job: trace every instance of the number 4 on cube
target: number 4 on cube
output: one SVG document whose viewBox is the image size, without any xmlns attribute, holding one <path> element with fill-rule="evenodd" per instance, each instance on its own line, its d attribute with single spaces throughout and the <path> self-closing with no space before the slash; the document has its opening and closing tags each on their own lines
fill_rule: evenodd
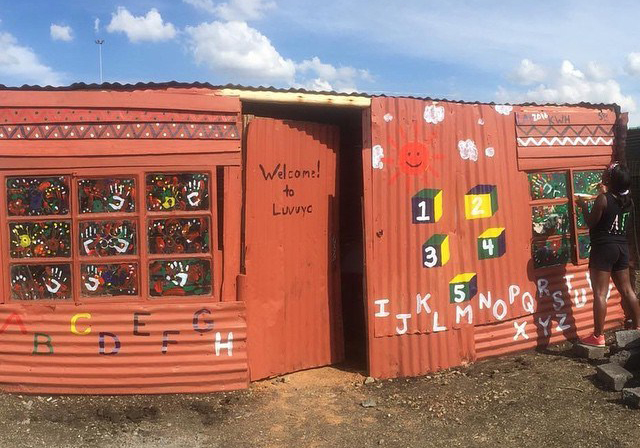
<svg viewBox="0 0 640 448">
<path fill-rule="evenodd" d="M 450 294 L 450 303 L 460 303 L 471 300 L 477 293 L 477 277 L 476 273 L 464 273 L 458 275 L 451 280 L 449 284 Z"/>
<path fill-rule="evenodd" d="M 438 189 L 423 189 L 416 194 L 411 200 L 412 204 L 412 221 L 415 224 L 430 223 L 438 222 L 441 217 L 443 212 L 442 199 L 442 190 Z"/>
<path fill-rule="evenodd" d="M 479 260 L 501 257 L 506 252 L 505 233 L 505 228 L 489 228 L 479 236 L 477 240 L 478 256 Z"/>
<path fill-rule="evenodd" d="M 424 267 L 429 268 L 444 266 L 448 261 L 450 257 L 449 240 L 449 235 L 435 234 L 424 243 L 422 253 L 422 261 Z"/>
</svg>

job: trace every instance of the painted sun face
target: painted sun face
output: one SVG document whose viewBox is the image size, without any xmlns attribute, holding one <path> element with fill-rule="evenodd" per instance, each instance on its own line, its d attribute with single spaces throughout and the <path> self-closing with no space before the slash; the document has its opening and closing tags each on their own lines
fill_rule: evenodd
<svg viewBox="0 0 640 448">
<path fill-rule="evenodd" d="M 397 150 L 397 157 L 383 157 L 382 161 L 388 163 L 392 168 L 393 172 L 388 181 L 392 184 L 399 176 L 404 175 L 408 186 L 411 185 L 411 180 L 418 176 L 429 175 L 440 176 L 434 166 L 434 161 L 443 159 L 443 155 L 434 153 L 436 137 L 432 130 L 426 134 L 420 131 L 418 122 L 414 122 L 413 129 L 413 136 L 408 136 L 402 128 L 398 129 L 400 136 L 407 142 L 400 145 L 392 139 L 389 140 L 390 144 L 392 150 Z"/>
<path fill-rule="evenodd" d="M 428 167 L 429 159 L 429 151 L 426 145 L 416 142 L 409 142 L 401 148 L 401 164 L 405 165 L 401 168 L 408 174 L 418 174 L 425 171 Z"/>
</svg>

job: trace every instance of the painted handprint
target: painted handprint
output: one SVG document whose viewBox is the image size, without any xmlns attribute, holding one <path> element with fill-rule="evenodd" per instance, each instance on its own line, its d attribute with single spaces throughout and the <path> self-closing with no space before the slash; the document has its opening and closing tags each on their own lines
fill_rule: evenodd
<svg viewBox="0 0 640 448">
<path fill-rule="evenodd" d="M 177 286 L 182 287 L 186 285 L 188 278 L 188 273 L 190 266 L 189 264 L 179 261 L 175 261 L 168 264 L 169 270 L 174 272 L 172 276 L 168 274 L 166 278 L 169 282 L 170 281 Z"/>
<path fill-rule="evenodd" d="M 129 238 L 132 238 L 128 234 L 128 226 L 123 224 L 118 227 L 118 232 L 119 238 L 113 238 L 110 242 L 113 248 L 119 253 L 126 253 L 130 245 Z"/>
<path fill-rule="evenodd" d="M 185 188 L 186 196 L 188 202 L 191 207 L 196 207 L 200 204 L 201 200 L 201 193 L 203 189 L 204 183 L 202 180 L 198 180 L 194 178 L 187 183 Z"/>
<path fill-rule="evenodd" d="M 64 276 L 62 269 L 56 266 L 51 268 L 49 273 L 45 275 L 44 282 L 45 280 L 45 286 L 48 292 L 52 294 L 57 294 L 62 286 L 67 280 L 66 276 Z"/>
<path fill-rule="evenodd" d="M 201 209 L 205 208 L 208 204 L 208 175 L 204 173 L 184 173 L 180 174 L 151 174 L 146 177 L 146 186 L 147 210 L 178 210 Z"/>
<path fill-rule="evenodd" d="M 115 203 L 108 203 L 109 207 L 116 211 L 120 211 L 123 207 L 125 203 L 125 199 L 123 197 L 125 193 L 125 189 L 123 183 L 114 183 L 109 185 L 109 189 L 111 196 Z"/>
<path fill-rule="evenodd" d="M 96 253 L 95 249 L 99 240 L 99 236 L 97 235 L 97 231 L 95 227 L 88 225 L 81 233 L 81 238 L 84 249 L 86 255 L 95 255 Z"/>
<path fill-rule="evenodd" d="M 85 280 L 84 285 L 87 290 L 92 292 L 97 290 L 100 285 L 100 275 L 95 265 L 87 265 L 85 276 L 84 275 Z"/>
</svg>

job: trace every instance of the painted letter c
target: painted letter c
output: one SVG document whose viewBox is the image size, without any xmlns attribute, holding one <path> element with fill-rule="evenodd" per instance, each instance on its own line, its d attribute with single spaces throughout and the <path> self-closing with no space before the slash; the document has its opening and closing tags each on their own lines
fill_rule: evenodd
<svg viewBox="0 0 640 448">
<path fill-rule="evenodd" d="M 79 335 L 88 335 L 91 331 L 91 325 L 88 325 L 83 331 L 79 331 L 76 327 L 76 323 L 78 319 L 91 319 L 91 313 L 78 313 L 71 317 L 70 325 L 71 329 L 71 333 Z"/>
</svg>

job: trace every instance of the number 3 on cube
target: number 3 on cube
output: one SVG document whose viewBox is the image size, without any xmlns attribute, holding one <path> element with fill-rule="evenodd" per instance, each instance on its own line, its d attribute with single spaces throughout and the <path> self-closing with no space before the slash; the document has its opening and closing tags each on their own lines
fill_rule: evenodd
<svg viewBox="0 0 640 448">
<path fill-rule="evenodd" d="M 439 234 L 435 234 L 426 241 L 422 248 L 422 259 L 423 267 L 430 268 L 444 266 L 448 261 L 450 256 L 449 243 L 449 239 L 448 235 Z"/>
</svg>

